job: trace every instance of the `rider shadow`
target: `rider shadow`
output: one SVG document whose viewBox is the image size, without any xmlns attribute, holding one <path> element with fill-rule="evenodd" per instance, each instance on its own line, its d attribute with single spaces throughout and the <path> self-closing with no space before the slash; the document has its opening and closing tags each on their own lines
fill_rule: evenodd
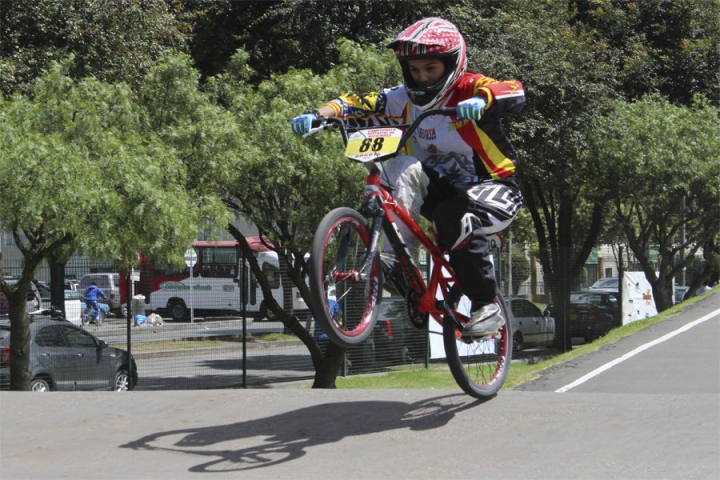
<svg viewBox="0 0 720 480">
<path fill-rule="evenodd" d="M 298 459 L 306 454 L 308 449 L 316 446 L 338 442 L 347 437 L 366 435 L 397 429 L 409 429 L 415 431 L 425 431 L 445 426 L 458 412 L 480 405 L 485 400 L 475 400 L 460 394 L 452 394 L 409 404 L 397 401 L 356 401 L 320 404 L 287 412 L 272 416 L 223 425 L 165 431 L 148 435 L 122 446 L 136 450 L 169 451 L 199 456 L 208 460 L 188 469 L 193 472 L 225 472 L 257 469 Z"/>
</svg>

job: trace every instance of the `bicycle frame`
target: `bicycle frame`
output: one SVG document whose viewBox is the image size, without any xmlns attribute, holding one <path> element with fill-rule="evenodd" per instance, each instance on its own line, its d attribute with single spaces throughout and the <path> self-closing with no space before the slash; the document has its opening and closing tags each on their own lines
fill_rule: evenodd
<svg viewBox="0 0 720 480">
<path fill-rule="evenodd" d="M 357 131 L 379 129 L 389 127 L 406 130 L 398 141 L 398 150 L 390 154 L 380 155 L 376 161 L 362 161 L 369 171 L 367 179 L 363 205 L 359 211 L 372 219 L 371 237 L 365 263 L 361 271 L 352 273 L 360 276 L 369 271 L 373 258 L 379 254 L 378 249 L 380 230 L 383 229 L 410 284 L 410 289 L 416 297 L 418 313 L 428 313 L 442 326 L 444 316 L 449 315 L 461 331 L 468 318 L 459 313 L 462 320 L 455 315 L 454 306 L 462 296 L 457 280 L 449 263 L 445 258 L 445 250 L 428 237 L 409 214 L 393 198 L 389 187 L 382 184 L 382 161 L 395 157 L 414 132 L 413 125 L 419 125 L 419 121 L 428 116 L 436 114 L 455 115 L 455 108 L 446 108 L 433 111 L 427 111 L 420 115 L 412 125 L 371 126 L 348 129 L 341 118 L 329 117 L 323 119 L 318 127 L 310 130 L 305 136 L 327 128 L 338 128 L 347 147 L 349 140 L 348 131 Z M 395 224 L 395 219 L 401 221 L 432 257 L 433 265 L 429 281 L 425 282 Z M 442 300 L 437 299 L 438 289 L 442 292 Z"/>
<path fill-rule="evenodd" d="M 457 280 L 445 256 L 445 250 L 430 238 L 407 212 L 395 201 L 387 187 L 381 183 L 381 169 L 375 164 L 367 178 L 363 205 L 360 210 L 372 217 L 371 240 L 367 254 L 368 261 L 378 254 L 379 232 L 382 227 L 409 282 L 410 289 L 416 296 L 418 312 L 430 314 L 441 326 L 445 315 L 450 315 L 461 329 L 463 323 L 456 315 L 452 307 L 460 298 L 459 289 L 453 289 L 453 285 L 457 284 Z M 395 219 L 401 221 L 429 253 L 433 261 L 433 265 L 428 283 L 424 280 L 396 226 Z M 438 288 L 442 294 L 442 300 L 438 300 Z"/>
</svg>

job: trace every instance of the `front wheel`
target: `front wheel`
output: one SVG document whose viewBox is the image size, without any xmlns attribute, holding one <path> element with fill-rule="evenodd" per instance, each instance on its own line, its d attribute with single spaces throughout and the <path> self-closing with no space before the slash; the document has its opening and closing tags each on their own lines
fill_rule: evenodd
<svg viewBox="0 0 720 480">
<path fill-rule="evenodd" d="M 343 207 L 333 210 L 324 217 L 313 238 L 310 260 L 310 287 L 312 295 L 314 318 L 333 343 L 346 348 L 359 344 L 372 334 L 382 296 L 382 270 L 378 254 L 373 259 L 367 259 L 368 246 L 370 241 L 370 235 L 365 218 L 353 209 Z"/>
<path fill-rule="evenodd" d="M 477 398 L 486 398 L 494 396 L 502 386 L 509 371 L 512 354 L 512 333 L 506 305 L 499 291 L 496 300 L 505 319 L 505 325 L 494 335 L 480 338 L 469 341 L 461 337 L 454 321 L 447 317 L 443 323 L 443 333 L 446 358 L 450 369 L 457 383 L 467 394 Z"/>
<path fill-rule="evenodd" d="M 31 381 L 30 391 L 37 392 L 46 392 L 52 390 L 48 381 L 42 378 L 36 378 Z"/>
</svg>

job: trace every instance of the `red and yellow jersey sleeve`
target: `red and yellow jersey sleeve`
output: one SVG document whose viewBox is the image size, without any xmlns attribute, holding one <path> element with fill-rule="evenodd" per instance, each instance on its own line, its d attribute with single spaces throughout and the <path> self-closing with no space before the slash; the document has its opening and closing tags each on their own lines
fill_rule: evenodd
<svg viewBox="0 0 720 480">
<path fill-rule="evenodd" d="M 476 165 L 479 158 L 488 176 L 495 179 L 509 177 L 515 173 L 516 155 L 514 148 L 500 126 L 499 116 L 509 113 L 515 113 L 521 111 L 524 105 L 525 97 L 522 83 L 518 80 L 500 81 L 476 73 L 467 75 L 460 83 L 448 102 L 447 106 L 454 107 L 460 102 L 475 96 L 483 97 L 487 103 L 484 115 L 479 122 L 468 121 L 457 123 L 457 130 L 463 140 L 472 148 L 476 155 Z"/>
<path fill-rule="evenodd" d="M 332 108 L 335 112 L 335 116 L 343 118 L 349 118 L 366 119 L 370 117 L 381 117 L 385 115 L 387 98 L 383 93 L 373 92 L 359 95 L 347 93 L 340 96 L 326 105 Z"/>
</svg>

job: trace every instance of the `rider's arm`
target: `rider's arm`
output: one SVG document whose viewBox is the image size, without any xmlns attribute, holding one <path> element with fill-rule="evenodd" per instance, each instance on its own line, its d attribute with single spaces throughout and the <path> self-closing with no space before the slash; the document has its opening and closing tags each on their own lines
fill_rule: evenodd
<svg viewBox="0 0 720 480">
<path fill-rule="evenodd" d="M 381 115 L 385 114 L 386 104 L 386 98 L 385 93 L 372 92 L 372 93 L 359 95 L 346 93 L 317 109 L 324 116 L 334 116 L 343 118 L 347 118 L 351 117 L 361 119 L 368 118 L 372 116 Z"/>
<path fill-rule="evenodd" d="M 525 102 L 525 98 L 523 86 L 521 82 L 516 80 L 504 81 L 500 81 L 478 74 L 473 86 L 473 96 L 478 96 L 482 98 L 486 101 L 486 105 L 485 110 L 491 110 L 497 113 L 515 113 L 521 110 Z"/>
</svg>

